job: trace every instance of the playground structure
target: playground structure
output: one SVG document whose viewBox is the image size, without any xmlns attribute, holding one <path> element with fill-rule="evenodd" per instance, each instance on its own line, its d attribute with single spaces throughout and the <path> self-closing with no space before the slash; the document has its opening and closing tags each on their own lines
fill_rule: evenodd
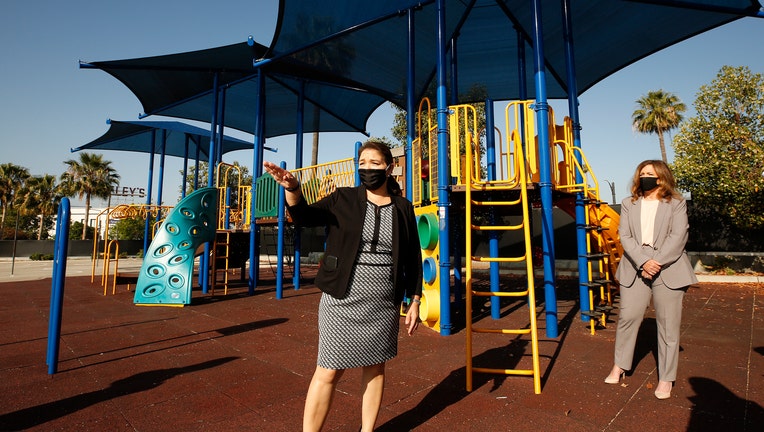
<svg viewBox="0 0 764 432">
<path fill-rule="evenodd" d="M 475 316 L 474 298 L 490 298 L 492 318 L 498 320 L 502 299 L 522 299 L 530 305 L 536 305 L 535 291 L 531 209 L 537 205 L 541 167 L 537 123 L 532 101 L 508 102 L 504 111 L 505 130 L 492 129 L 499 136 L 498 145 L 489 146 L 488 137 L 482 138 L 474 105 L 449 106 L 447 151 L 450 167 L 449 203 L 453 224 L 448 235 L 456 239 L 451 250 L 454 264 L 455 289 L 444 292 L 442 280 L 451 269 L 442 266 L 439 226 L 438 162 L 439 145 L 430 102 L 426 97 L 420 102 L 411 162 L 412 185 L 405 182 L 406 155 L 396 151 L 397 179 L 411 196 L 417 219 L 423 262 L 423 292 L 419 315 L 424 325 L 439 332 L 444 324 L 450 326 L 450 309 L 464 304 L 466 318 Z M 211 295 L 221 287 L 225 296 L 229 291 L 229 272 L 239 269 L 243 281 L 251 244 L 250 219 L 258 226 L 278 226 L 276 275 L 280 293 L 285 262 L 293 262 L 294 287 L 299 288 L 299 231 L 293 233 L 292 250 L 284 250 L 289 216 L 284 210 L 282 189 L 267 175 L 256 178 L 256 198 L 253 206 L 251 185 L 243 184 L 241 167 L 221 162 L 215 167 L 215 187 L 197 190 L 175 206 L 123 205 L 104 210 L 97 219 L 104 229 L 103 240 L 94 239 L 92 281 L 99 258 L 102 262 L 101 282 L 106 296 L 110 279 L 114 294 L 119 273 L 119 240 L 108 238 L 111 221 L 139 216 L 152 224 L 153 241 L 146 252 L 136 288 L 135 303 L 141 305 L 183 306 L 191 303 L 195 256 L 205 256 L 203 244 L 209 240 L 207 279 Z M 612 276 L 623 252 L 617 237 L 618 214 L 599 198 L 598 182 L 581 149 L 573 145 L 572 120 L 566 116 L 558 125 L 551 109 L 548 124 L 550 163 L 555 205 L 575 218 L 576 194 L 584 196 L 587 276 L 582 295 L 581 316 L 595 335 L 596 325 L 606 326 L 615 287 Z M 540 392 L 536 315 L 531 307 L 527 328 L 516 329 L 475 327 L 471 318 L 466 321 L 467 339 L 468 390 L 471 386 L 472 371 L 534 376 L 534 391 Z M 531 335 L 532 366 L 520 369 L 472 367 L 473 336 L 482 333 Z M 312 204 L 339 188 L 357 185 L 355 158 L 346 159 L 291 170 L 301 183 L 305 199 Z M 508 292 L 499 288 L 501 266 L 525 269 L 526 281 L 524 289 Z M 476 244 L 481 241 L 489 243 L 488 254 L 480 256 Z M 192 229 L 185 225 L 196 218 L 205 222 Z M 203 283 L 204 261 L 200 259 L 199 282 Z M 475 268 L 475 263 L 487 263 L 489 271 Z M 181 257 L 170 254 L 172 250 L 184 251 Z M 206 190 L 201 201 L 195 193 Z"/>
<path fill-rule="evenodd" d="M 417 137 L 412 144 L 412 185 L 405 184 L 403 172 L 397 179 L 411 192 L 416 214 L 423 261 L 423 289 L 420 317 L 424 325 L 436 331 L 440 330 L 453 305 L 465 305 L 467 341 L 467 388 L 471 389 L 473 372 L 482 372 L 533 376 L 535 392 L 540 393 L 540 382 L 532 236 L 534 222 L 530 211 L 539 201 L 537 186 L 541 169 L 535 115 L 531 101 L 508 102 L 504 111 L 505 128 L 495 149 L 485 145 L 481 139 L 475 107 L 470 105 L 449 106 L 449 156 L 451 217 L 455 221 L 449 234 L 459 242 L 452 242 L 454 261 L 465 265 L 454 265 L 455 286 L 453 292 L 442 292 L 440 279 L 452 277 L 440 264 L 442 251 L 439 227 L 437 182 L 439 145 L 429 101 L 423 98 L 418 115 Z M 181 262 L 192 266 L 169 275 L 170 266 L 178 264 L 168 260 L 168 250 L 175 248 L 201 253 L 203 241 L 211 241 L 209 282 L 213 295 L 219 286 L 228 295 L 228 273 L 232 268 L 241 267 L 243 278 L 249 247 L 250 230 L 245 221 L 255 219 L 256 226 L 279 224 L 278 284 L 283 278 L 285 228 L 290 219 L 284 209 L 283 191 L 269 175 L 255 179 L 257 190 L 255 205 L 251 202 L 251 185 L 243 185 L 239 167 L 223 163 L 216 167 L 216 189 L 203 188 L 183 199 L 160 226 L 144 259 L 136 292 L 136 304 L 185 305 L 191 302 L 193 258 L 185 254 Z M 606 326 L 615 287 L 612 276 L 622 253 L 617 234 L 618 214 L 599 198 L 596 178 L 582 151 L 572 145 L 571 119 L 566 117 L 558 125 L 552 111 L 545 127 L 550 136 L 551 167 L 556 205 L 574 217 L 575 195 L 583 194 L 586 211 L 586 258 L 589 278 L 581 295 L 592 308 L 580 310 L 582 319 L 588 321 L 593 335 L 597 325 Z M 478 334 L 529 335 L 531 339 L 532 365 L 517 369 L 477 367 L 472 365 L 473 339 Z M 291 170 L 301 182 L 305 199 L 310 203 L 316 202 L 336 189 L 357 184 L 354 157 L 324 164 Z M 519 329 L 474 325 L 475 299 L 490 299 L 493 321 L 499 323 L 501 300 L 518 299 L 529 304 L 528 324 Z M 522 289 L 507 291 L 499 288 L 501 266 L 515 266 L 525 270 L 526 282 Z M 178 207 L 185 218 L 209 220 L 211 226 L 190 230 L 178 221 Z M 480 240 L 489 242 L 488 254 L 479 255 L 476 245 Z M 299 252 L 294 248 L 294 274 L 299 272 Z M 475 263 L 487 263 L 489 271 L 475 268 Z M 202 201 L 195 196 L 199 191 L 207 191 Z M 460 282 L 465 287 L 464 294 L 459 289 Z"/>
</svg>

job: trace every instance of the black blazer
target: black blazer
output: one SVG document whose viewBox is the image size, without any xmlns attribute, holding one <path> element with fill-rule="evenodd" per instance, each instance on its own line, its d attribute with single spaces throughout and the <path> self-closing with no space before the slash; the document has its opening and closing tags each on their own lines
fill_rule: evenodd
<svg viewBox="0 0 764 432">
<path fill-rule="evenodd" d="M 367 202 L 365 186 L 339 188 L 329 196 L 309 206 L 303 197 L 295 206 L 288 206 L 289 213 L 297 226 L 327 226 L 326 250 L 320 264 L 315 283 L 320 289 L 336 298 L 341 298 L 346 295 L 351 273 L 360 245 L 363 225 Z M 394 270 L 395 303 L 400 303 L 405 296 L 422 295 L 422 265 L 421 250 L 418 239 L 417 226 L 412 204 L 406 198 L 399 196 L 391 196 L 395 210 L 393 220 L 393 237 L 392 250 Z"/>
</svg>

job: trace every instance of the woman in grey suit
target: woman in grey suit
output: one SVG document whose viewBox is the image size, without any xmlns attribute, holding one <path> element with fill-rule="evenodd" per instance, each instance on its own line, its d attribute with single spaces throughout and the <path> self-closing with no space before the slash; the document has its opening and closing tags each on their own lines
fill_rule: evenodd
<svg viewBox="0 0 764 432">
<path fill-rule="evenodd" d="M 669 398 L 677 370 L 682 303 L 683 297 L 689 285 L 698 282 L 685 250 L 688 234 L 688 221 L 685 201 L 676 190 L 676 182 L 668 166 L 661 160 L 646 160 L 639 164 L 633 177 L 632 196 L 622 202 L 619 229 L 619 233 L 624 252 L 615 275 L 620 285 L 620 310 L 616 334 L 614 366 L 604 382 L 617 385 L 626 371 L 631 369 L 638 330 L 651 299 L 655 310 L 658 333 L 658 373 L 659 381 L 654 394 L 659 399 Z"/>
</svg>

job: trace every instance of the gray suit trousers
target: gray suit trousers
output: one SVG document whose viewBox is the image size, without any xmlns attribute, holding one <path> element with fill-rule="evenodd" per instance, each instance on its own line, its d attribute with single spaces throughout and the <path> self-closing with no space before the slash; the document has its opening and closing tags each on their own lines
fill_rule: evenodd
<svg viewBox="0 0 764 432">
<path fill-rule="evenodd" d="M 679 354 L 679 344 L 683 297 L 687 288 L 671 289 L 658 281 L 652 282 L 638 277 L 630 287 L 621 286 L 620 293 L 620 307 L 615 346 L 615 364 L 623 370 L 632 370 L 633 360 L 638 331 L 651 298 L 656 312 L 656 316 L 658 335 L 658 372 L 659 380 L 666 381 L 675 381 Z"/>
</svg>

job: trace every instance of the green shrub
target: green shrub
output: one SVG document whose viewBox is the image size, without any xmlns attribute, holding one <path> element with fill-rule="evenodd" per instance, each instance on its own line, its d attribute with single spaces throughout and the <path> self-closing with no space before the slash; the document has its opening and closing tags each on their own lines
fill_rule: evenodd
<svg viewBox="0 0 764 432">
<path fill-rule="evenodd" d="M 55 255 L 51 254 L 33 253 L 34 254 L 30 255 L 30 260 L 36 261 L 49 260 L 53 260 Z"/>
</svg>

